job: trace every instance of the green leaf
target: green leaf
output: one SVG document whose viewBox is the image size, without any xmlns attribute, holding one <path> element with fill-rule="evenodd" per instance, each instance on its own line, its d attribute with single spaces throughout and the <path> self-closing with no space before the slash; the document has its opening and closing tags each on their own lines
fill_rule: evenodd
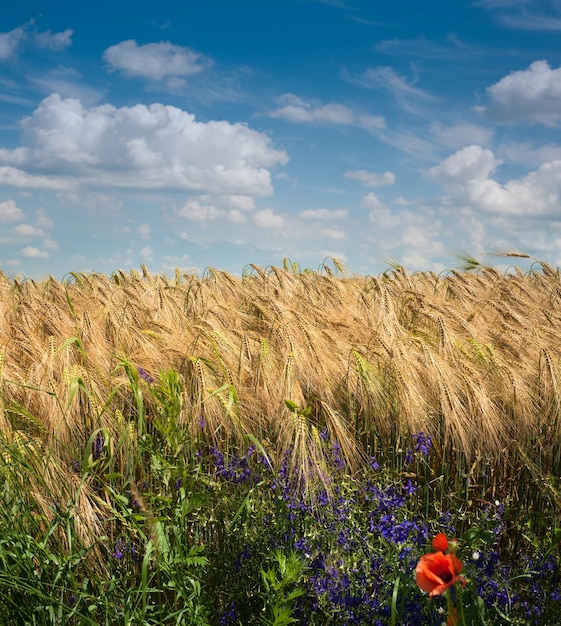
<svg viewBox="0 0 561 626">
<path fill-rule="evenodd" d="M 298 404 L 290 400 L 286 400 L 285 398 L 285 403 L 289 410 L 294 411 L 292 412 L 297 412 L 299 408 Z"/>
</svg>

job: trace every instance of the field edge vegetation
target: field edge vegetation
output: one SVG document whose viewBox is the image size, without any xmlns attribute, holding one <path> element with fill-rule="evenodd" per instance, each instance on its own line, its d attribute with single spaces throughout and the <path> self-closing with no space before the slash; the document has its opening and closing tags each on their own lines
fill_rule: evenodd
<svg viewBox="0 0 561 626">
<path fill-rule="evenodd" d="M 82 606 L 96 574 L 105 580 L 105 597 L 118 590 L 123 619 L 155 614 L 155 597 L 166 607 L 168 623 L 208 623 L 210 607 L 202 601 L 204 585 L 216 590 L 208 547 L 223 550 L 228 537 L 232 568 L 246 548 L 233 540 L 233 530 L 252 544 L 266 541 L 251 530 L 258 517 L 272 515 L 266 493 L 284 485 L 275 519 L 284 520 L 275 540 L 292 528 L 294 557 L 261 545 L 261 553 L 275 556 L 262 571 L 254 608 L 262 607 L 270 623 L 296 615 L 301 598 L 302 558 L 310 558 L 315 534 L 299 516 L 338 501 L 340 511 L 349 506 L 344 491 L 372 484 L 372 467 L 382 468 L 377 488 L 406 489 L 407 501 L 395 500 L 394 525 L 404 524 L 415 511 L 426 526 L 414 526 L 424 543 L 453 510 L 453 530 L 484 546 L 501 532 L 497 555 L 506 560 L 528 554 L 530 537 L 543 558 L 556 557 L 561 501 L 561 282 L 558 270 L 539 262 L 525 272 L 515 266 L 506 272 L 475 264 L 464 271 L 409 273 L 398 265 L 378 276 L 347 275 L 335 259 L 313 273 L 286 262 L 283 268 L 250 266 L 241 278 L 210 267 L 202 277 L 177 273 L 174 278 L 131 270 L 111 275 L 72 273 L 62 282 L 0 278 L 0 473 L 7 535 L 2 553 L 8 604 L 15 609 L 19 593 L 31 593 L 36 576 L 51 576 L 53 587 L 37 603 L 52 622 L 95 613 L 102 609 Z M 374 526 L 383 539 L 382 509 L 376 524 L 351 507 L 346 518 Z M 422 548 L 408 533 L 385 538 L 390 546 Z M 333 624 L 351 622 L 322 602 Z M 315 537 L 316 558 L 325 552 L 324 538 Z M 341 521 L 332 510 L 329 524 L 339 533 Z M 389 600 L 387 620 L 397 619 L 398 609 Z M 60 595 L 65 574 L 73 583 Z M 119 567 L 108 573 L 108 554 Z M 294 536 L 294 524 L 300 518 L 300 536 Z M 122 576 L 135 582 L 122 588 Z M 407 557 L 396 551 L 396 564 Z M 296 515 L 295 502 L 306 503 Z"/>
</svg>

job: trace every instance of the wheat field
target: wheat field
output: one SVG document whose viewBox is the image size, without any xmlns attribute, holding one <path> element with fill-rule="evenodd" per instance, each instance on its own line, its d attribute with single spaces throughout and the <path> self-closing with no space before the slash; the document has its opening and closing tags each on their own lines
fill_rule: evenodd
<svg viewBox="0 0 561 626">
<path fill-rule="evenodd" d="M 146 270 L 103 274 L 70 273 L 63 282 L 10 279 L 0 274 L 0 428 L 4 441 L 19 446 L 29 467 L 40 463 L 51 494 L 72 485 L 71 461 L 92 446 L 92 436 L 101 429 L 114 441 L 117 470 L 122 471 L 135 445 L 135 421 L 143 388 L 171 368 L 179 374 L 181 389 L 176 419 L 191 432 L 193 443 L 204 441 L 225 449 L 241 444 L 248 433 L 260 441 L 275 462 L 290 453 L 294 465 L 321 467 L 319 433 L 337 441 L 351 473 L 369 456 L 400 453 L 401 437 L 422 431 L 432 438 L 442 467 L 489 498 L 499 491 L 532 507 L 538 496 L 559 503 L 558 478 L 561 474 L 561 282 L 559 272 L 542 262 L 526 273 L 516 267 L 505 273 L 483 265 L 464 271 L 410 273 L 398 266 L 378 276 L 347 275 L 336 260 L 332 269 L 325 264 L 317 271 L 300 271 L 294 266 L 260 268 L 251 265 L 241 278 L 212 268 L 201 277 L 177 273 L 173 279 Z M 80 484 L 85 533 L 93 531 L 104 504 L 91 498 L 92 486 Z M 154 412 L 144 393 L 147 428 Z M 132 389 L 126 371 L 137 373 L 138 391 Z"/>
</svg>

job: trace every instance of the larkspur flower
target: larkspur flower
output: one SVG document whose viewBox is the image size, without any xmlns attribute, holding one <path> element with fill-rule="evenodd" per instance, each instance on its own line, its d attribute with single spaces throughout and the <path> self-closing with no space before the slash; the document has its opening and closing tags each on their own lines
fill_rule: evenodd
<svg viewBox="0 0 561 626">
<path fill-rule="evenodd" d="M 119 538 L 116 543 L 113 550 L 113 554 L 114 558 L 118 560 L 122 559 L 125 553 L 127 548 L 126 544 L 122 538 Z"/>
<path fill-rule="evenodd" d="M 92 457 L 94 461 L 100 458 L 104 448 L 105 444 L 105 438 L 103 432 L 99 431 L 96 436 L 92 444 Z"/>
<path fill-rule="evenodd" d="M 156 381 L 155 380 L 144 368 L 138 366 L 137 371 L 139 376 L 148 383 L 150 384 Z"/>
<path fill-rule="evenodd" d="M 432 441 L 431 437 L 427 435 L 422 431 L 412 436 L 415 442 L 414 448 L 416 453 L 417 452 L 424 456 L 429 456 L 432 446 Z"/>
</svg>

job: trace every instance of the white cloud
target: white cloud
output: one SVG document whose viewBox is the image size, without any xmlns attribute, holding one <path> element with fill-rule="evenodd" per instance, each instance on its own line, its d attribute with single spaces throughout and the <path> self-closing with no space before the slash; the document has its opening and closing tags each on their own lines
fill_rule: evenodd
<svg viewBox="0 0 561 626">
<path fill-rule="evenodd" d="M 365 87 L 372 88 L 384 88 L 389 90 L 395 94 L 399 93 L 424 100 L 435 100 L 436 98 L 427 92 L 415 87 L 411 84 L 402 76 L 397 73 L 393 68 L 385 66 L 373 68 L 367 68 L 362 75 L 353 78 L 346 73 L 344 75 L 350 81 Z"/>
<path fill-rule="evenodd" d="M 360 207 L 363 208 L 373 210 L 378 210 L 386 207 L 383 202 L 381 202 L 374 192 L 370 192 L 365 196 L 363 197 L 360 203 Z"/>
<path fill-rule="evenodd" d="M 25 31 L 21 26 L 8 32 L 4 32 L 0 33 L 0 60 L 6 60 L 15 53 L 20 44 L 25 39 Z"/>
<path fill-rule="evenodd" d="M 341 125 L 354 125 L 372 129 L 381 129 L 385 127 L 385 121 L 382 116 L 362 115 L 344 105 L 335 103 L 324 105 L 307 101 L 293 94 L 286 94 L 277 99 L 282 106 L 265 114 L 269 117 L 297 123 L 311 123 Z"/>
<path fill-rule="evenodd" d="M 13 228 L 12 228 L 10 232 L 19 237 L 27 238 L 34 237 L 39 237 L 43 235 L 43 231 L 33 226 L 26 224 L 21 224 Z"/>
<path fill-rule="evenodd" d="M 215 221 L 224 215 L 224 212 L 220 211 L 217 207 L 209 204 L 203 204 L 198 200 L 189 200 L 179 209 L 178 209 L 176 213 L 178 217 L 193 221 L 201 222 L 206 221 Z"/>
<path fill-rule="evenodd" d="M 435 216 L 434 209 L 426 207 L 419 207 L 414 210 L 393 211 L 381 204 L 373 203 L 368 217 L 373 229 L 367 237 L 371 244 L 371 248 L 376 250 L 376 255 L 385 255 L 387 262 L 392 257 L 407 267 L 435 268 L 434 259 L 443 253 L 444 247 L 441 240 L 442 223 Z"/>
<path fill-rule="evenodd" d="M 140 238 L 146 240 L 150 239 L 151 230 L 149 225 L 145 223 L 142 223 L 137 229 L 137 233 Z"/>
<path fill-rule="evenodd" d="M 539 123 L 549 126 L 555 125 L 561 122 L 561 67 L 553 70 L 545 60 L 533 62 L 527 70 L 512 72 L 487 89 L 494 103 L 488 107 L 477 107 L 477 110 L 499 121 L 510 122 L 524 121 L 532 123 Z"/>
<path fill-rule="evenodd" d="M 458 188 L 464 188 L 466 181 L 473 180 L 482 180 L 487 178 L 502 162 L 497 160 L 491 150 L 485 149 L 477 145 L 471 145 L 459 150 L 438 165 L 429 170 L 429 175 L 435 180 L 445 187 L 454 189 Z"/>
<path fill-rule="evenodd" d="M 79 210 L 90 215 L 94 215 L 98 217 L 103 215 L 115 217 L 121 215 L 124 205 L 123 201 L 114 194 L 108 193 L 103 193 L 98 191 L 88 192 L 81 190 L 75 191 L 61 191 L 57 193 L 57 198 L 61 204 L 74 210 Z"/>
<path fill-rule="evenodd" d="M 77 99 L 63 99 L 56 93 L 41 102 L 33 114 L 22 122 L 26 147 L 2 152 L 2 160 L 9 165 L 0 168 L 0 184 L 23 187 L 60 189 L 60 190 L 84 187 L 182 190 L 252 196 L 264 196 L 272 193 L 270 168 L 288 161 L 286 153 L 273 147 L 269 137 L 240 123 L 231 124 L 225 121 L 197 122 L 194 115 L 176 107 L 157 104 L 117 108 L 109 104 L 88 108 Z"/>
<path fill-rule="evenodd" d="M 407 206 L 415 203 L 411 202 L 413 201 L 408 200 L 402 196 L 398 196 L 393 202 L 395 204 L 399 206 Z"/>
<path fill-rule="evenodd" d="M 27 150 L 22 147 L 18 147 L 20 148 L 12 149 L 0 148 L 0 163 L 10 163 L 14 165 L 19 165 L 25 163 L 27 156 Z"/>
<path fill-rule="evenodd" d="M 0 185 L 28 189 L 41 189 L 64 190 L 69 188 L 72 184 L 70 181 L 43 175 L 30 174 L 18 168 L 6 166 L 0 166 Z"/>
<path fill-rule="evenodd" d="M 41 32 L 33 29 L 33 20 L 8 32 L 4 32 L 0 33 L 0 61 L 5 60 L 15 54 L 22 44 L 27 41 L 42 49 L 49 49 L 59 51 L 70 45 L 73 32 L 71 28 L 54 34 L 51 30 Z"/>
<path fill-rule="evenodd" d="M 561 206 L 561 159 L 544 163 L 536 170 L 531 172 L 521 179 L 513 179 L 503 184 L 490 177 L 500 163 L 490 150 L 485 150 L 478 146 L 470 146 L 459 151 L 428 172 L 430 177 L 452 193 L 453 202 L 457 205 L 466 205 L 483 212 L 494 215 L 528 217 L 558 217 Z"/>
<path fill-rule="evenodd" d="M 511 28 L 532 31 L 544 31 L 548 32 L 561 30 L 561 20 L 559 16 L 561 12 L 561 5 L 558 0 L 478 0 L 475 6 L 481 6 L 487 9 L 496 10 L 496 18 L 501 25 Z"/>
<path fill-rule="evenodd" d="M 12 222 L 16 222 L 24 219 L 25 215 L 21 208 L 17 206 L 14 200 L 9 199 L 4 201 L 0 202 L 0 222 L 5 223 Z"/>
<path fill-rule="evenodd" d="M 283 227 L 284 221 L 282 217 L 274 213 L 272 209 L 268 208 L 254 214 L 254 221 L 256 225 L 260 228 L 271 229 L 278 229 Z"/>
<path fill-rule="evenodd" d="M 519 15 L 502 15 L 500 18 L 500 22 L 504 25 L 512 28 L 516 28 L 521 30 L 538 31 L 544 31 L 548 32 L 561 30 L 561 19 L 548 15 L 541 14 L 539 15 L 530 15 L 526 12 L 523 12 Z"/>
<path fill-rule="evenodd" d="M 227 195 L 222 198 L 222 202 L 232 209 L 246 212 L 254 210 L 256 205 L 254 197 L 243 195 L 237 195 L 233 194 L 231 195 Z"/>
<path fill-rule="evenodd" d="M 381 41 L 375 45 L 377 51 L 387 55 L 402 57 L 411 57 L 416 60 L 421 59 L 425 59 L 448 62 L 453 59 L 455 62 L 460 61 L 464 61 L 472 57 L 479 57 L 482 52 L 481 48 L 463 42 L 454 34 L 449 34 L 446 38 L 446 43 L 442 44 L 429 40 L 422 35 L 412 39 L 403 39 L 397 38 Z"/>
<path fill-rule="evenodd" d="M 102 91 L 93 87 L 85 82 L 81 73 L 72 68 L 60 65 L 56 67 L 40 73 L 35 73 L 30 76 L 30 80 L 39 90 L 44 95 L 49 95 L 53 93 L 57 93 L 64 98 L 72 98 L 80 100 L 83 104 L 91 106 L 96 104 L 104 99 L 104 95 Z"/>
<path fill-rule="evenodd" d="M 417 115 L 421 113 L 418 103 L 430 104 L 439 102 L 439 99 L 428 92 L 416 87 L 390 67 L 367 68 L 360 76 L 353 76 L 346 70 L 342 72 L 342 77 L 349 82 L 364 87 L 371 89 L 383 89 L 388 90 L 401 108 L 410 113 Z"/>
<path fill-rule="evenodd" d="M 241 211 L 236 209 L 232 209 L 227 212 L 227 221 L 235 223 L 243 223 L 247 221 L 246 215 Z"/>
<path fill-rule="evenodd" d="M 557 160 L 561 160 L 561 145 L 551 144 L 545 144 L 538 147 L 532 147 L 529 143 L 521 142 L 507 142 L 500 145 L 498 149 L 499 156 L 510 162 L 536 167 L 545 162 Z"/>
<path fill-rule="evenodd" d="M 49 258 L 49 255 L 47 251 L 40 250 L 39 248 L 28 246 L 21 250 L 22 254 L 27 257 L 32 258 Z"/>
<path fill-rule="evenodd" d="M 180 256 L 164 256 L 164 261 L 161 266 L 162 271 L 173 274 L 177 268 L 184 273 L 191 274 L 189 273 L 196 274 L 199 269 L 190 258 L 187 254 Z"/>
<path fill-rule="evenodd" d="M 48 249 L 49 250 L 55 250 L 59 249 L 59 245 L 56 241 L 47 238 L 42 241 L 42 243 L 43 247 Z"/>
<path fill-rule="evenodd" d="M 422 137 L 418 127 L 398 129 L 390 129 L 379 134 L 379 138 L 397 150 L 401 151 L 421 162 L 434 162 L 434 160 L 441 157 L 441 151 L 439 147 L 432 139 Z"/>
<path fill-rule="evenodd" d="M 40 48 L 46 48 L 54 50 L 61 50 L 71 45 L 72 41 L 73 30 L 67 29 L 61 32 L 55 33 L 50 30 L 42 32 L 38 32 L 33 35 L 33 42 Z"/>
<path fill-rule="evenodd" d="M 338 124 L 351 124 L 354 119 L 353 112 L 347 107 L 343 105 L 333 104 L 329 104 L 312 108 L 302 106 L 288 105 L 267 113 L 270 117 L 295 122 L 314 122 Z"/>
<path fill-rule="evenodd" d="M 145 262 L 149 262 L 153 261 L 153 252 L 151 247 L 150 246 L 146 246 L 139 250 L 141 259 Z"/>
<path fill-rule="evenodd" d="M 186 47 L 174 45 L 169 42 L 150 43 L 141 46 L 135 40 L 127 40 L 108 48 L 104 53 L 103 58 L 111 67 L 123 71 L 127 76 L 146 78 L 153 80 L 161 80 L 167 77 L 174 77 L 189 76 L 201 72 L 210 65 L 210 60 L 203 55 Z"/>
<path fill-rule="evenodd" d="M 338 240 L 343 240 L 347 238 L 346 232 L 341 229 L 331 228 L 325 228 L 320 230 L 321 234 L 331 239 Z"/>
<path fill-rule="evenodd" d="M 222 221 L 225 222 L 242 223 L 246 221 L 245 211 L 251 210 L 254 206 L 254 199 L 243 196 L 216 196 L 204 195 L 197 198 L 193 198 L 189 200 L 180 208 L 176 211 L 176 215 L 181 218 L 196 222 Z"/>
<path fill-rule="evenodd" d="M 35 224 L 20 223 L 0 233 L 7 236 L 0 237 L 0 243 L 12 245 L 18 243 L 22 243 L 36 238 L 43 237 L 43 248 L 55 249 L 59 246 L 54 241 L 50 240 L 46 232 L 53 226 L 53 222 L 47 217 L 44 209 L 38 209 L 35 213 Z M 25 217 L 23 213 L 11 200 L 4 203 L 0 203 L 0 222 L 5 221 L 18 221 Z M 8 219 L 2 219 L 3 217 Z"/>
<path fill-rule="evenodd" d="M 348 210 L 343 209 L 331 210 L 322 208 L 320 209 L 310 209 L 300 212 L 299 217 L 305 220 L 334 220 L 345 219 L 348 214 Z"/>
<path fill-rule="evenodd" d="M 447 148 L 456 149 L 475 143 L 480 145 L 488 143 L 493 135 L 492 129 L 469 123 L 461 123 L 449 126 L 444 126 L 439 122 L 433 122 L 430 126 L 430 130 L 432 134 L 439 143 Z"/>
<path fill-rule="evenodd" d="M 358 180 L 365 186 L 374 188 L 388 186 L 392 186 L 395 181 L 395 176 L 392 172 L 388 171 L 380 174 L 380 173 L 369 172 L 365 170 L 357 170 L 353 171 L 348 171 L 344 173 L 344 177 Z"/>
<path fill-rule="evenodd" d="M 44 229 L 49 229 L 53 227 L 54 223 L 47 215 L 45 209 L 38 209 L 35 213 L 37 226 Z"/>
</svg>

